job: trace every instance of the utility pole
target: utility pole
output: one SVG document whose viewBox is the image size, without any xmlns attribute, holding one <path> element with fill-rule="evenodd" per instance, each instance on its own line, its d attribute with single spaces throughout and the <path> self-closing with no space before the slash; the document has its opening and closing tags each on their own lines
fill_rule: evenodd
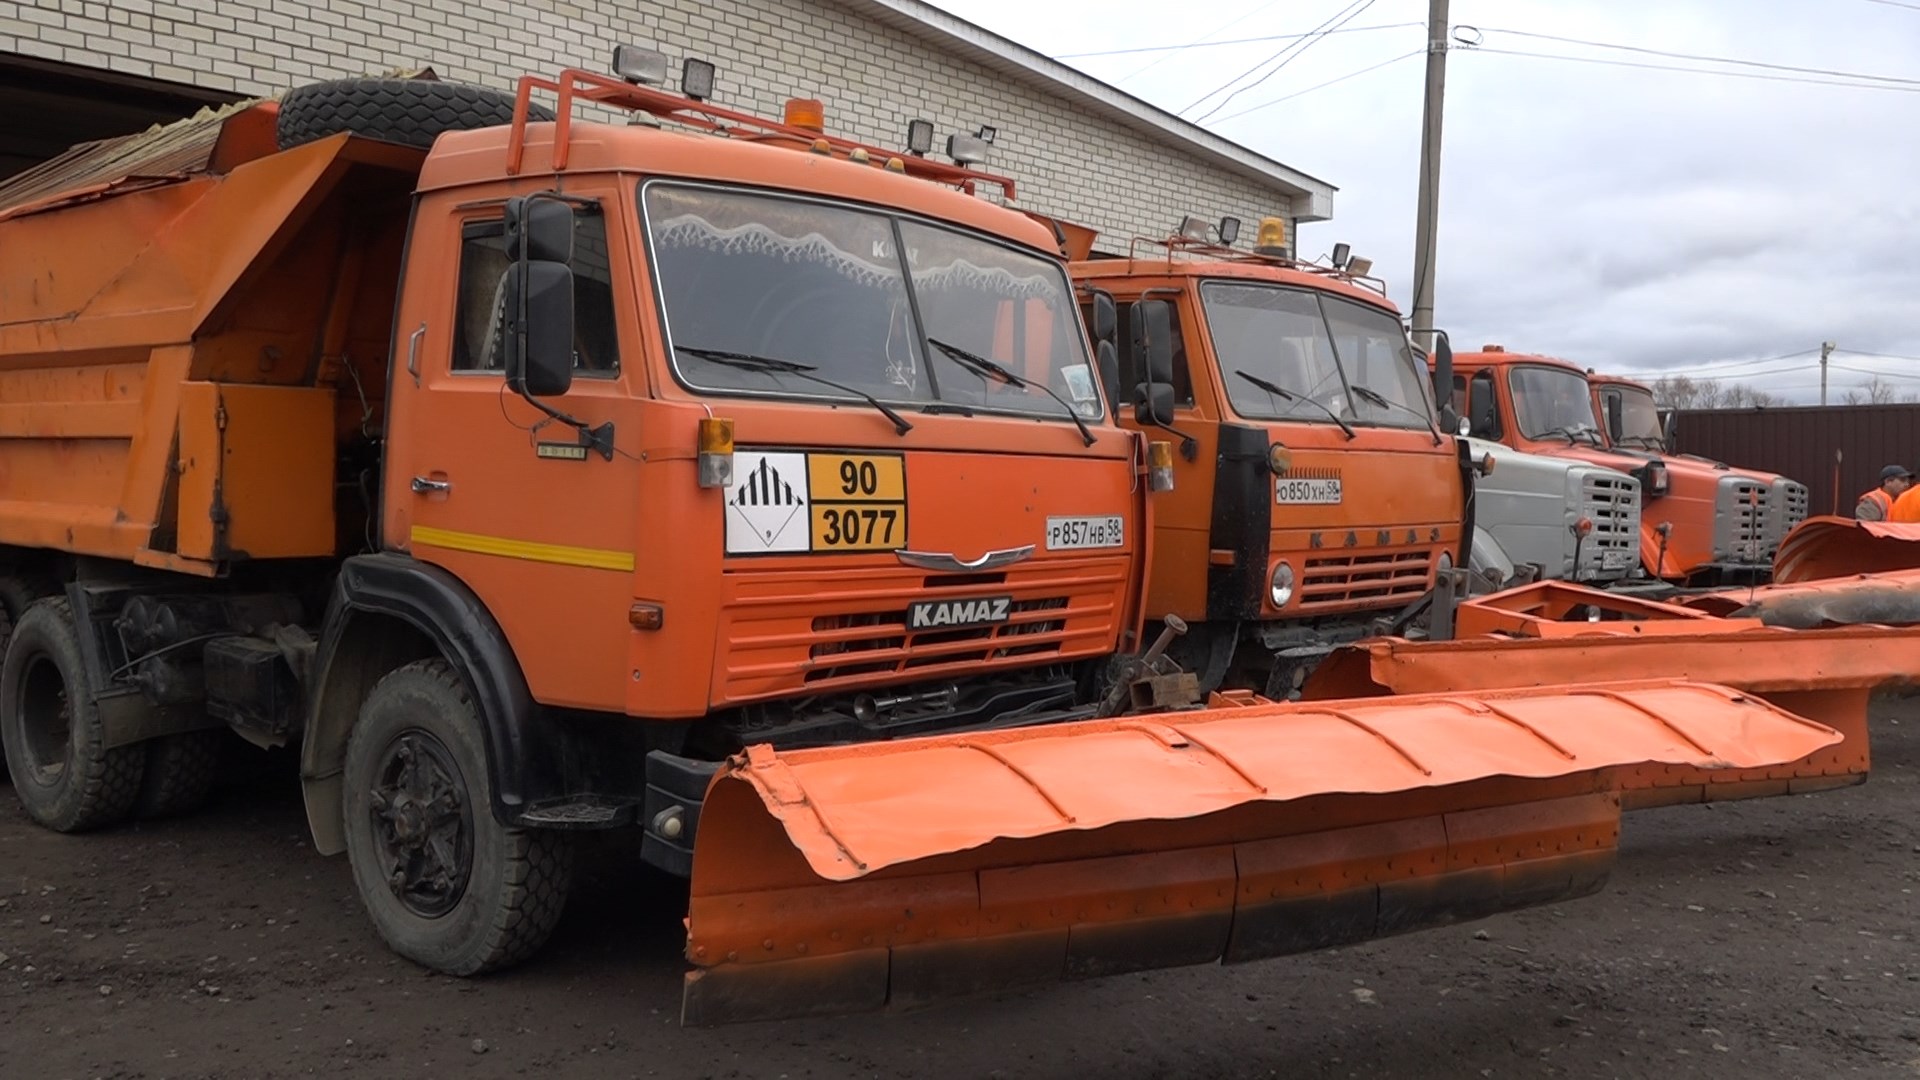
<svg viewBox="0 0 1920 1080">
<path fill-rule="evenodd" d="M 1820 404 L 1824 407 L 1828 402 L 1827 386 L 1828 380 L 1828 364 L 1829 358 L 1836 346 L 1831 342 L 1823 342 L 1821 347 L 1820 366 Z"/>
<path fill-rule="evenodd" d="M 1441 155 L 1443 103 L 1450 0 L 1429 0 L 1428 42 L 1417 214 L 1412 327 L 1415 346 L 1432 355 L 1438 193 Z"/>
</svg>

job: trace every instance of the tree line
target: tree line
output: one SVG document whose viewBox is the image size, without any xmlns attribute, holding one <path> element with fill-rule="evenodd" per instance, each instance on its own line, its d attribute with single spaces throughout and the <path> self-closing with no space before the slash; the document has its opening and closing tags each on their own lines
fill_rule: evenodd
<svg viewBox="0 0 1920 1080">
<path fill-rule="evenodd" d="M 1771 407 L 1791 404 L 1783 397 L 1744 383 L 1683 376 L 1662 376 L 1648 384 L 1660 409 L 1701 410 Z M 1893 380 L 1875 375 L 1859 385 L 1845 389 L 1838 394 L 1837 403 L 1849 406 L 1920 402 L 1920 390 L 1904 390 Z"/>
</svg>

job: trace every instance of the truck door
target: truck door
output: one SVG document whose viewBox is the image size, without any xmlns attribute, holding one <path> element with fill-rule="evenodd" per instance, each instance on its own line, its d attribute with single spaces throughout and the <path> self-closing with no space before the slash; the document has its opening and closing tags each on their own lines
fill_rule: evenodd
<svg viewBox="0 0 1920 1080">
<path fill-rule="evenodd" d="M 450 200 L 428 199 L 417 214 L 400 306 L 384 479 L 383 547 L 447 568 L 469 586 L 495 616 L 520 656 L 535 698 L 554 703 L 620 709 L 624 704 L 627 634 L 635 560 L 638 426 L 626 380 L 643 386 L 644 374 L 621 365 L 617 279 L 624 279 L 624 237 L 598 206 L 576 212 L 571 267 L 574 273 L 575 376 L 567 393 L 540 402 L 589 426 L 614 423 L 612 459 L 582 445 L 578 429 L 545 413 L 506 385 L 500 316 L 507 261 L 502 207 L 456 208 Z M 599 207 L 620 206 L 610 195 Z"/>
</svg>

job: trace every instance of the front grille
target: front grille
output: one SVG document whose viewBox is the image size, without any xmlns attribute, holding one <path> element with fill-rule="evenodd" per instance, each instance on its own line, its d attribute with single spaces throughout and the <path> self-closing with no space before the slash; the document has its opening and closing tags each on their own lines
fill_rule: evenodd
<svg viewBox="0 0 1920 1080">
<path fill-rule="evenodd" d="M 1353 606 L 1383 607 L 1415 599 L 1428 590 L 1432 555 L 1423 549 L 1373 552 L 1343 556 L 1314 557 L 1306 559 L 1298 606 L 1304 611 Z"/>
<path fill-rule="evenodd" d="M 1761 561 L 1767 554 L 1768 519 L 1772 500 L 1770 490 L 1760 482 L 1738 477 L 1721 477 L 1716 490 L 1714 554 L 1717 559 L 1751 562 Z"/>
<path fill-rule="evenodd" d="M 1582 514 L 1594 523 L 1593 531 L 1581 545 L 1581 571 L 1616 572 L 1627 570 L 1637 563 L 1640 538 L 1641 501 L 1638 480 L 1619 474 L 1593 473 L 1584 477 L 1582 488 Z"/>
<path fill-rule="evenodd" d="M 1770 512 L 1766 522 L 1764 555 L 1771 558 L 1788 532 L 1808 516 L 1810 507 L 1809 491 L 1806 485 L 1781 477 L 1772 482 Z"/>
<path fill-rule="evenodd" d="M 817 638 L 808 655 L 814 666 L 805 673 L 805 682 L 812 683 L 860 675 L 908 672 L 930 666 L 1057 654 L 1063 646 L 1069 597 L 1060 596 L 1013 601 L 1006 622 L 972 627 L 907 630 L 907 611 L 816 616 L 811 626 Z"/>
</svg>

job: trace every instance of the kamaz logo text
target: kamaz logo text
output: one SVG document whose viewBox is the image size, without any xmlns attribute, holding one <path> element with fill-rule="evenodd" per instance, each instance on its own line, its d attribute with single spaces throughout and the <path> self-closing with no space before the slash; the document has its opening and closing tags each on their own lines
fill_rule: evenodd
<svg viewBox="0 0 1920 1080">
<path fill-rule="evenodd" d="M 908 613 L 908 628 L 914 630 L 961 627 L 1004 622 L 1009 618 L 1011 597 L 963 599 L 917 602 L 910 605 Z"/>
</svg>

